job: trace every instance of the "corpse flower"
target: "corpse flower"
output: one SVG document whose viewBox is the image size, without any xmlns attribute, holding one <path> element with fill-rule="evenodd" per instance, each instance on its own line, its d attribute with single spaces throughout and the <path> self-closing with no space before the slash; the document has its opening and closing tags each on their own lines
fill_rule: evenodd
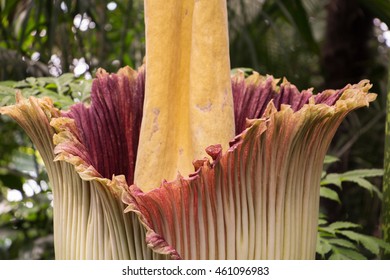
<svg viewBox="0 0 390 280">
<path fill-rule="evenodd" d="M 375 99 L 375 94 L 369 93 L 371 85 L 366 81 L 337 90 L 327 90 L 314 96 L 311 90 L 300 91 L 286 80 L 281 81 L 270 76 L 262 76 L 256 73 L 246 78 L 242 72 L 230 78 L 228 47 L 226 1 L 185 0 L 153 1 L 145 0 L 146 41 L 146 64 L 136 71 L 128 67 L 123 68 L 113 75 L 99 69 L 93 82 L 90 105 L 75 104 L 67 111 L 58 111 L 49 98 L 22 98 L 18 93 L 16 105 L 1 108 L 0 112 L 14 118 L 26 131 L 41 154 L 47 169 L 54 196 L 54 220 L 55 252 L 58 259 L 313 259 L 315 255 L 319 201 L 319 184 L 324 156 L 337 128 L 348 112 L 367 105 Z"/>
</svg>

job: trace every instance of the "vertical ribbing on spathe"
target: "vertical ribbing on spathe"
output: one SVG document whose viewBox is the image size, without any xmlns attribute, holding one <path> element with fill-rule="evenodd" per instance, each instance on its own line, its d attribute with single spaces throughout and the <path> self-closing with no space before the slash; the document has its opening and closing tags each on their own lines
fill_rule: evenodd
<svg viewBox="0 0 390 280">
<path fill-rule="evenodd" d="M 193 259 L 313 259 L 315 256 L 319 202 L 320 179 L 324 157 L 331 140 L 340 123 L 351 110 L 368 105 L 377 95 L 368 93 L 370 86 L 366 80 L 357 85 L 347 86 L 341 91 L 326 91 L 315 97 L 310 95 L 304 103 L 302 96 L 285 96 L 287 101 L 294 104 L 276 103 L 271 100 L 266 107 L 261 119 L 247 120 L 247 128 L 232 142 L 229 150 L 223 154 L 220 145 L 210 146 L 207 150 L 213 161 L 203 160 L 195 161 L 194 165 L 197 171 L 186 178 L 180 175 L 177 179 L 171 182 L 163 182 L 160 188 L 144 193 L 135 185 L 129 187 L 122 200 L 129 205 L 126 211 L 138 214 L 147 231 L 146 240 L 151 248 L 160 253 L 170 254 L 172 258 Z M 322 99 L 323 103 L 319 103 L 315 100 Z M 297 91 L 290 94 L 302 94 Z M 284 86 L 292 88 L 285 82 Z"/>
<path fill-rule="evenodd" d="M 88 161 L 81 160 L 87 155 L 85 150 L 81 151 L 82 144 L 76 134 L 72 134 L 76 128 L 74 120 L 61 117 L 61 113 L 53 107 L 53 102 L 48 98 L 39 99 L 32 97 L 25 99 L 18 93 L 16 105 L 0 108 L 0 113 L 8 115 L 17 121 L 31 139 L 41 155 L 47 170 L 49 178 L 49 182 L 53 192 L 54 216 L 54 238 L 55 254 L 57 259 L 140 259 L 165 258 L 155 254 L 145 245 L 145 230 L 140 224 L 135 214 L 129 215 L 123 213 L 124 207 L 120 197 L 121 193 L 114 185 L 126 184 L 125 176 L 117 176 L 110 179 L 102 178 L 98 171 L 91 166 Z M 55 158 L 53 138 L 57 131 L 49 124 L 55 125 L 57 129 L 63 129 L 62 134 L 55 137 L 56 144 L 74 140 L 75 145 L 61 146 L 69 148 L 68 153 L 62 153 Z M 80 157 L 74 156 L 69 151 L 79 151 Z M 139 87 L 143 90 L 143 86 Z"/>
</svg>

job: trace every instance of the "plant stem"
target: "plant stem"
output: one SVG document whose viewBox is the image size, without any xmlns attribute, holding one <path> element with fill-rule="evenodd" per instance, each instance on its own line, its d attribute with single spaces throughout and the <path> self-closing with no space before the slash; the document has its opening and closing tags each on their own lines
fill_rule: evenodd
<svg viewBox="0 0 390 280">
<path fill-rule="evenodd" d="M 390 70 L 390 65 L 389 63 L 388 74 L 388 83 L 387 106 L 386 116 L 385 135 L 385 141 L 384 164 L 384 168 L 383 189 L 383 195 L 382 218 L 382 223 L 383 237 L 386 242 L 390 242 Z M 383 253 L 382 258 L 385 259 L 390 259 L 390 252 L 386 252 L 388 253 Z"/>
</svg>

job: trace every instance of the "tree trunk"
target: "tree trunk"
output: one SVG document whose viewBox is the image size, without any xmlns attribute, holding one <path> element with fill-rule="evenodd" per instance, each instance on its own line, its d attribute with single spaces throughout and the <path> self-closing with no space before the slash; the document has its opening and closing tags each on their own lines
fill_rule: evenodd
<svg viewBox="0 0 390 280">
<path fill-rule="evenodd" d="M 370 60 L 370 53 L 368 44 L 372 31 L 372 22 L 373 18 L 363 9 L 359 5 L 357 0 L 330 0 L 328 5 L 327 26 L 323 51 L 322 63 L 325 74 L 325 88 L 340 88 L 349 83 L 356 83 L 365 77 L 367 66 Z"/>
<path fill-rule="evenodd" d="M 389 64 L 388 79 L 388 88 L 387 101 L 387 105 L 385 133 L 385 141 L 384 164 L 384 168 L 383 189 L 382 214 L 382 225 L 383 237 L 386 242 L 390 243 L 390 66 Z M 390 259 L 390 252 L 386 252 L 388 253 L 383 255 L 383 259 Z"/>
</svg>

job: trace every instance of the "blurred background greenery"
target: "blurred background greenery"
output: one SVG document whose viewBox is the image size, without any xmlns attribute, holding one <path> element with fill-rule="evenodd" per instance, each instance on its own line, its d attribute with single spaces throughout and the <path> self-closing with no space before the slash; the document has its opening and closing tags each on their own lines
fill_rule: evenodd
<svg viewBox="0 0 390 280">
<path fill-rule="evenodd" d="M 352 113 L 341 126 L 328 153 L 341 159 L 326 167 L 328 173 L 340 173 L 355 169 L 383 168 L 384 135 L 390 44 L 390 0 L 228 0 L 231 63 L 232 68 L 243 67 L 278 77 L 285 77 L 301 89 L 314 87 L 317 92 L 327 88 L 341 88 L 349 83 L 355 83 L 363 79 L 372 80 L 374 92 L 378 93 L 377 101 L 369 108 Z M 0 106 L 12 103 L 15 89 L 22 90 L 24 95 L 47 95 L 53 98 L 57 107 L 66 108 L 75 102 L 88 102 L 91 79 L 100 66 L 112 72 L 125 65 L 140 67 L 145 53 L 143 6 L 143 0 L 22 0 L 18 1 L 0 0 Z M 54 257 L 52 241 L 52 196 L 43 165 L 32 143 L 12 120 L 0 116 L 0 259 L 49 259 Z M 380 237 L 380 218 L 381 198 L 353 185 L 357 182 L 344 180 L 342 189 L 330 184 L 340 201 L 324 196 L 321 202 L 321 210 L 326 216 L 328 222 L 347 221 L 361 226 L 360 233 Z M 371 182 L 381 190 L 381 177 L 372 177 Z M 361 254 L 368 258 L 378 257 L 363 248 Z"/>
</svg>

